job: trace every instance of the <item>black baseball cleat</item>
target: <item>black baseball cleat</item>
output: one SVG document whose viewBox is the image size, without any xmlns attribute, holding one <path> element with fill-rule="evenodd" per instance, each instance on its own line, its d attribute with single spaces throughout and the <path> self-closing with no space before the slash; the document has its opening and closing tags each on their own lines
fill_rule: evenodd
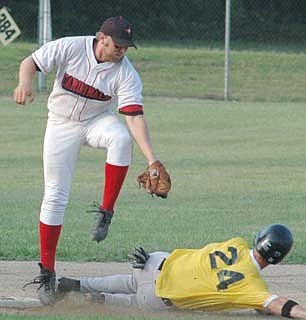
<svg viewBox="0 0 306 320">
<path fill-rule="evenodd" d="M 95 219 L 95 223 L 93 228 L 91 231 L 92 236 L 92 240 L 95 241 L 99 242 L 105 239 L 108 233 L 109 225 L 111 224 L 111 220 L 113 216 L 113 212 L 102 209 L 98 203 L 94 202 L 95 203 L 91 206 L 95 208 L 87 211 L 88 212 L 96 212 Z"/>
<path fill-rule="evenodd" d="M 70 278 L 63 277 L 58 280 L 58 284 L 57 289 L 59 292 L 66 293 L 72 291 L 80 291 L 80 280 L 70 279 L 72 278 Z"/>
<path fill-rule="evenodd" d="M 81 290 L 80 280 L 78 280 L 70 278 L 63 277 L 59 279 L 58 278 L 58 283 L 57 287 L 56 296 L 57 300 L 60 300 L 66 298 L 71 291 L 78 292 L 82 291 Z M 104 303 L 105 301 L 105 295 L 102 293 L 90 293 L 88 292 L 83 294 L 86 301 L 94 303 Z"/>
<path fill-rule="evenodd" d="M 40 271 L 40 275 L 34 278 L 31 282 L 27 283 L 24 287 L 28 285 L 35 284 L 39 284 L 38 290 L 39 298 L 42 304 L 47 305 L 51 305 L 55 304 L 55 290 L 56 274 L 54 271 L 52 272 L 44 268 L 41 263 L 39 263 Z"/>
<path fill-rule="evenodd" d="M 58 279 L 58 282 L 56 294 L 56 298 L 58 301 L 66 298 L 70 291 L 80 291 L 80 280 L 70 279 L 72 278 L 61 277 L 63 278 Z"/>
</svg>

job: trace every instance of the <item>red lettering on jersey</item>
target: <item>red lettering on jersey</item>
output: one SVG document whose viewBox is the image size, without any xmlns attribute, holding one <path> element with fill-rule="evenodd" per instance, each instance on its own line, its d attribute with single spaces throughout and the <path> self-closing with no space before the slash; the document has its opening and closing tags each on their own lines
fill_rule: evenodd
<svg viewBox="0 0 306 320">
<path fill-rule="evenodd" d="M 62 88 L 66 90 L 79 95 L 86 98 L 91 99 L 102 101 L 107 101 L 111 99 L 111 96 L 106 95 L 98 89 L 93 87 L 78 79 L 66 73 L 65 72 L 61 85 L 62 83 Z"/>
</svg>

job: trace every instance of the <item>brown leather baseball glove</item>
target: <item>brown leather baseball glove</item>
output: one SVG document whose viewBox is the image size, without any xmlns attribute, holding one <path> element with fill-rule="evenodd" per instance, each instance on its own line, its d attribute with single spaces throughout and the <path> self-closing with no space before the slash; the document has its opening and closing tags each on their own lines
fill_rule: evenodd
<svg viewBox="0 0 306 320">
<path fill-rule="evenodd" d="M 157 161 L 152 164 L 142 173 L 138 176 L 137 181 L 139 184 L 139 188 L 143 187 L 149 194 L 157 196 L 163 198 L 167 198 L 168 193 L 171 188 L 171 179 L 163 164 L 159 161 Z"/>
</svg>

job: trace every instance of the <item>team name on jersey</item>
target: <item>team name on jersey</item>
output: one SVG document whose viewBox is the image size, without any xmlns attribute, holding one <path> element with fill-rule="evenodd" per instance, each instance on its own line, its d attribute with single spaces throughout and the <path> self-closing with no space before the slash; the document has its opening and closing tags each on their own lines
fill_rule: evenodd
<svg viewBox="0 0 306 320">
<path fill-rule="evenodd" d="M 91 99 L 102 101 L 107 101 L 111 99 L 111 96 L 107 95 L 106 95 L 98 89 L 66 73 L 65 73 L 61 83 L 62 84 L 62 88 L 66 90 L 86 98 Z"/>
</svg>

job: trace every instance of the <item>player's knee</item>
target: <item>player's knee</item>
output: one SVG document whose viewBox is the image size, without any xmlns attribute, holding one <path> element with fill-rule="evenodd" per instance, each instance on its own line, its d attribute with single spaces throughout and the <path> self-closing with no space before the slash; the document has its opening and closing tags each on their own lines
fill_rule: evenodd
<svg viewBox="0 0 306 320">
<path fill-rule="evenodd" d="M 125 127 L 121 127 L 120 130 L 116 130 L 113 134 L 109 135 L 108 139 L 107 150 L 107 157 L 106 161 L 111 164 L 121 166 L 126 166 L 131 164 L 132 158 L 132 152 L 133 140 L 128 131 Z"/>
<path fill-rule="evenodd" d="M 116 146 L 120 148 L 131 148 L 133 142 L 132 138 L 127 130 L 122 130 L 118 132 L 109 139 L 110 145 Z"/>
<path fill-rule="evenodd" d="M 108 150 L 107 157 L 106 161 L 111 164 L 121 166 L 127 166 L 131 164 L 132 160 L 132 144 L 116 144 L 118 145 L 111 146 Z"/>
<path fill-rule="evenodd" d="M 61 188 L 54 186 L 46 186 L 43 201 L 43 205 L 48 211 L 59 212 L 63 212 L 65 209 L 68 203 L 69 192 Z"/>
<path fill-rule="evenodd" d="M 64 200 L 56 196 L 56 194 L 51 197 L 45 195 L 41 206 L 40 220 L 44 223 L 52 225 L 62 225 L 64 220 L 64 215 L 68 200 Z"/>
</svg>

